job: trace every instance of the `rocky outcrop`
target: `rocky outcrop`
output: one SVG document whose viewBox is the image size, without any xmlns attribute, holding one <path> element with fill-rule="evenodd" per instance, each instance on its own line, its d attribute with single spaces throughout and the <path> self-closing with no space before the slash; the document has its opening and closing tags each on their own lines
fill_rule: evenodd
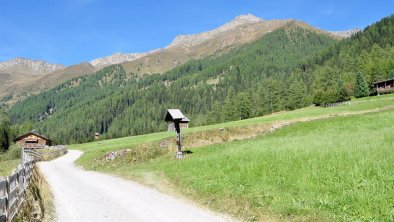
<svg viewBox="0 0 394 222">
<path fill-rule="evenodd" d="M 66 67 L 64 65 L 56 64 L 51 64 L 44 61 L 27 59 L 21 57 L 17 57 L 8 61 L 2 62 L 0 62 L 0 71 L 7 73 L 22 73 L 34 75 L 43 75 L 59 70 L 63 69 Z"/>
</svg>

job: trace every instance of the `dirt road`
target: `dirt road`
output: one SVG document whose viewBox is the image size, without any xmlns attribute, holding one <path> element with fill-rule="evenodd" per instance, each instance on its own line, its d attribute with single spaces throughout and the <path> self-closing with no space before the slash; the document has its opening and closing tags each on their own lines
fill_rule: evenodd
<svg viewBox="0 0 394 222">
<path fill-rule="evenodd" d="M 216 221 L 226 221 L 227 219 L 221 216 L 195 206 L 190 203 L 180 200 L 133 182 L 116 177 L 96 172 L 86 171 L 76 167 L 73 163 L 82 153 L 78 151 L 69 151 L 69 153 L 62 157 L 50 162 L 42 162 L 38 164 L 41 171 L 48 182 L 54 195 L 57 218 L 59 222 L 93 221 L 97 222 L 102 221 L 113 221 L 117 222 L 126 221 L 169 221 L 173 222 L 178 221 L 201 221 L 205 222 Z"/>
</svg>

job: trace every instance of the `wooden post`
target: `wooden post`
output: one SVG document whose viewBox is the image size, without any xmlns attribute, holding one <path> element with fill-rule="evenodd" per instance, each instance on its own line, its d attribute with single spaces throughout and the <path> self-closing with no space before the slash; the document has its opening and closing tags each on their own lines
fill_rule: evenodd
<svg viewBox="0 0 394 222">
<path fill-rule="evenodd" d="M 180 122 L 179 120 L 175 120 L 174 123 L 177 135 L 176 138 L 177 147 L 176 158 L 178 159 L 182 159 L 183 157 L 182 151 L 181 148 L 181 141 L 180 126 Z"/>
</svg>

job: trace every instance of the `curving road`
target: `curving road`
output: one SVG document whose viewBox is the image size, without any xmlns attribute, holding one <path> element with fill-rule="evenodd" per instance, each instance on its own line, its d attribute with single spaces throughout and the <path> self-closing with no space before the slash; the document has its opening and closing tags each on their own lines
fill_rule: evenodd
<svg viewBox="0 0 394 222">
<path fill-rule="evenodd" d="M 225 221 L 229 219 L 199 208 L 191 204 L 130 181 L 116 177 L 96 172 L 86 171 L 74 166 L 73 162 L 83 153 L 79 151 L 70 151 L 65 156 L 49 162 L 40 162 L 38 165 L 42 173 L 49 184 L 55 199 L 55 204 L 57 217 L 57 221 L 62 222 L 73 222 L 81 221 L 85 222 L 113 221 L 117 222 L 126 221 L 188 221 L 186 222 L 199 221 L 207 222 L 214 221 Z"/>
</svg>

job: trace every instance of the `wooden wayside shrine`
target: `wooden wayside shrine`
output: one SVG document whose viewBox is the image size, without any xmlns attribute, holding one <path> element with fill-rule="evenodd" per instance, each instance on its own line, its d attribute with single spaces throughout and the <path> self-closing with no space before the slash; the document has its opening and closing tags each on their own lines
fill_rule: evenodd
<svg viewBox="0 0 394 222">
<path fill-rule="evenodd" d="M 176 139 L 177 147 L 176 158 L 178 159 L 182 159 L 183 157 L 181 142 L 181 138 L 180 129 L 181 129 L 180 124 L 184 123 L 188 123 L 190 120 L 186 117 L 183 114 L 179 109 L 167 109 L 167 111 L 165 117 L 165 121 L 170 124 L 171 123 L 173 123 L 175 128 L 176 134 Z"/>
</svg>

